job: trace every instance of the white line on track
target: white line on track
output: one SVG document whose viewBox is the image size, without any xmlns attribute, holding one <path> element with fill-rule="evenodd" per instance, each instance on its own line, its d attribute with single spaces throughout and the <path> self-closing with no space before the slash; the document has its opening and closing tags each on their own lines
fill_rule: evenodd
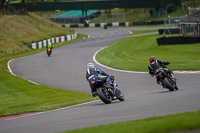
<svg viewBox="0 0 200 133">
<path fill-rule="evenodd" d="M 9 70 L 9 71 L 12 75 L 16 76 L 12 71 L 10 67 L 10 62 L 14 60 L 14 59 L 10 60 L 9 60 L 7 64 L 7 66 Z"/>
<path fill-rule="evenodd" d="M 31 80 L 25 78 L 25 79 L 34 84 L 39 85 L 41 84 L 38 84 L 38 83 Z"/>
<path fill-rule="evenodd" d="M 200 71 L 174 71 L 174 73 L 181 74 L 200 74 Z"/>
</svg>

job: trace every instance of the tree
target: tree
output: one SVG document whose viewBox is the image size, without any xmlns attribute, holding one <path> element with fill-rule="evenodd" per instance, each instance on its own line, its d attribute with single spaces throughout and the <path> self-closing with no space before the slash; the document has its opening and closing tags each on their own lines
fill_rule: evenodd
<svg viewBox="0 0 200 133">
<path fill-rule="evenodd" d="M 34 4 L 41 2 L 41 0 L 22 0 L 21 3 L 20 15 L 21 14 L 26 14 L 26 10 L 25 6 L 27 3 L 35 5 Z M 4 12 L 9 12 L 9 8 L 8 7 L 10 0 L 0 0 L 0 12 L 6 13 Z"/>
<path fill-rule="evenodd" d="M 195 0 L 193 0 L 193 6 L 196 7 Z"/>
<path fill-rule="evenodd" d="M 7 8 L 9 3 L 9 0 L 0 0 L 0 11 L 5 12 L 7 10 L 9 9 Z"/>
<path fill-rule="evenodd" d="M 29 3 L 33 4 L 33 5 L 38 3 L 42 1 L 40 0 L 22 0 L 21 5 L 20 15 L 21 13 L 22 15 L 26 14 L 26 8 L 25 7 L 26 3 Z"/>
</svg>

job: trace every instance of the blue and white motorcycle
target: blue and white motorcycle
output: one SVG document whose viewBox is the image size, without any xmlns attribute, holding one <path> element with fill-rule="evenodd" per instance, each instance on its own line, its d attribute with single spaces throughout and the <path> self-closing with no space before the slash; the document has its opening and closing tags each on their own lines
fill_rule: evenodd
<svg viewBox="0 0 200 133">
<path fill-rule="evenodd" d="M 112 81 L 112 82 L 111 84 L 108 80 L 107 82 L 107 76 L 100 76 L 90 81 L 93 86 L 95 87 L 97 94 L 102 101 L 106 104 L 110 104 L 113 100 L 117 100 L 117 99 L 121 101 L 124 101 L 124 96 L 122 92 L 117 88 L 118 84 L 117 86 L 115 79 L 114 81 L 114 76 L 110 76 L 110 77 Z"/>
</svg>

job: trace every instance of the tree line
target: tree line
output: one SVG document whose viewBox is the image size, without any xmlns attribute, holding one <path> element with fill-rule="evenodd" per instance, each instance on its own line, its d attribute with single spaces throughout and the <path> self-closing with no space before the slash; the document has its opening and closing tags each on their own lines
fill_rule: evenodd
<svg viewBox="0 0 200 133">
<path fill-rule="evenodd" d="M 11 2 L 15 2 L 13 0 L 0 0 L 0 12 L 4 14 L 5 13 L 7 13 L 14 12 L 14 8 L 10 6 L 9 6 Z M 22 14 L 26 14 L 26 10 L 25 7 L 26 3 L 36 4 L 37 3 L 41 2 L 41 0 L 18 0 L 20 1 L 16 1 L 16 3 L 19 2 L 17 3 L 21 3 L 21 8 L 19 13 Z"/>
</svg>

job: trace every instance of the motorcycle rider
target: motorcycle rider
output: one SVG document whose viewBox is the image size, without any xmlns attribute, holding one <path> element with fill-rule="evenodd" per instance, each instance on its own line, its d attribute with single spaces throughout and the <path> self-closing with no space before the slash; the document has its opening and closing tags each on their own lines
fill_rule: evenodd
<svg viewBox="0 0 200 133">
<path fill-rule="evenodd" d="M 107 76 L 107 81 L 111 84 L 112 84 L 114 80 L 114 76 L 111 75 L 111 76 L 98 68 L 95 68 L 93 63 L 88 63 L 87 66 L 86 74 L 86 78 L 90 85 L 91 89 L 92 96 L 95 97 L 96 95 L 96 89 L 90 81 L 93 80 L 98 77 L 99 73 L 100 74 L 104 76 Z"/>
<path fill-rule="evenodd" d="M 53 46 L 51 42 L 49 42 L 47 46 L 47 54 L 48 52 L 48 48 L 52 49 L 50 51 L 50 55 L 52 52 Z"/>
<path fill-rule="evenodd" d="M 148 67 L 149 71 L 149 74 L 153 77 L 155 74 L 156 76 L 156 70 L 160 68 L 163 68 L 165 72 L 170 74 L 170 76 L 174 76 L 173 72 L 166 67 L 165 65 L 169 65 L 171 63 L 167 61 L 164 61 L 156 60 L 155 56 L 151 56 L 149 59 L 150 63 Z M 159 78 L 156 77 L 157 81 L 157 83 L 162 85 L 162 84 Z"/>
</svg>

